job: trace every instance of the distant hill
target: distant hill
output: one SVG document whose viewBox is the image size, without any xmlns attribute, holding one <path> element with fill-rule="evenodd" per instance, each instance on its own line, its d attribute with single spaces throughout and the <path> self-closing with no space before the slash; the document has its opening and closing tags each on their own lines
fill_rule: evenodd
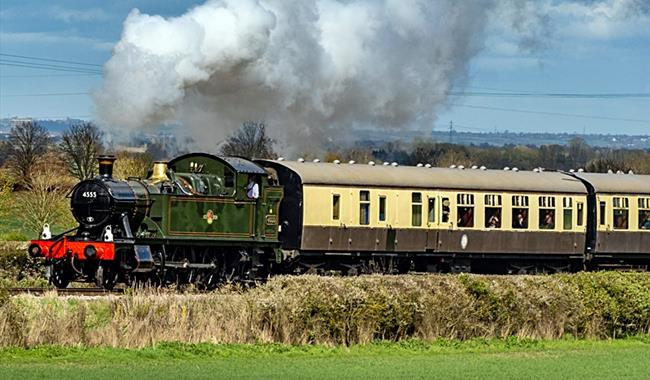
<svg viewBox="0 0 650 380">
<path fill-rule="evenodd" d="M 400 140 L 404 142 L 409 142 L 415 139 L 432 139 L 441 143 L 451 143 L 465 145 L 488 145 L 492 146 L 521 145 L 537 146 L 554 144 L 561 145 L 566 145 L 574 138 L 583 138 L 587 144 L 593 147 L 599 147 L 619 149 L 650 149 L 650 135 L 595 134 L 557 133 L 528 133 L 503 131 L 505 132 L 479 132 L 441 131 L 419 131 L 395 129 L 391 130 L 379 130 L 366 129 L 355 131 L 356 140 L 378 143 Z"/>
<path fill-rule="evenodd" d="M 52 120 L 46 119 L 34 119 L 34 121 L 41 125 L 53 135 L 61 135 L 63 131 L 71 125 L 81 123 L 85 121 L 80 119 L 69 119 Z M 0 134 L 5 134 L 9 132 L 13 123 L 22 119 L 14 118 L 2 118 L 0 121 Z"/>
</svg>

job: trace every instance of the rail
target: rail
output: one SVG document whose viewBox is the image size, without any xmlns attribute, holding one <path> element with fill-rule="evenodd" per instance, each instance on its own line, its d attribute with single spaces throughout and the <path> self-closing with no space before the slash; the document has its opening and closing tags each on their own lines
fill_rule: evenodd
<svg viewBox="0 0 650 380">
<path fill-rule="evenodd" d="M 123 294 L 125 289 L 118 289 L 108 290 L 101 288 L 67 288 L 63 289 L 51 288 L 38 288 L 7 288 L 9 294 L 14 295 L 26 294 L 41 295 L 51 292 L 55 292 L 60 295 L 90 296 Z"/>
</svg>

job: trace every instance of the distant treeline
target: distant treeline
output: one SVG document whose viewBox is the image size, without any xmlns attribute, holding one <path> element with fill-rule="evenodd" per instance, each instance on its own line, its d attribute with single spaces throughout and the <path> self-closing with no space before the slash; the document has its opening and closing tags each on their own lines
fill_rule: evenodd
<svg viewBox="0 0 650 380">
<path fill-rule="evenodd" d="M 463 165 L 468 168 L 474 165 L 495 169 L 516 167 L 522 170 L 531 170 L 538 167 L 558 170 L 583 169 L 590 172 L 629 171 L 639 174 L 650 174 L 650 151 L 639 149 L 615 149 L 590 147 L 582 138 L 573 138 L 567 146 L 557 144 L 536 146 L 508 145 L 502 147 L 469 145 L 469 146 L 437 142 L 432 140 L 416 140 L 409 144 L 393 142 L 373 147 L 355 147 L 327 152 L 325 161 L 332 161 L 336 159 L 343 161 L 354 160 L 360 163 L 371 161 L 382 162 L 396 162 L 402 165 L 432 164 L 432 166 L 445 167 L 453 165 Z"/>
</svg>

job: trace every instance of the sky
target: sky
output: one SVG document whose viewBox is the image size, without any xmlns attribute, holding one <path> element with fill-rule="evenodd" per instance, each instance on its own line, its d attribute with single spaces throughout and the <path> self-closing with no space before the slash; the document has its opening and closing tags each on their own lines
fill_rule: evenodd
<svg viewBox="0 0 650 380">
<path fill-rule="evenodd" d="M 432 123 L 415 124 L 410 127 L 420 130 L 448 130 L 450 122 L 456 131 L 489 132 L 494 131 L 539 132 L 616 133 L 650 135 L 650 6 L 623 16 L 617 6 L 635 0 L 569 1 L 540 0 L 536 2 L 542 11 L 543 35 L 534 36 L 533 43 L 524 44 L 526 25 L 505 26 L 496 20 L 488 24 L 479 52 L 471 58 L 464 73 L 457 78 L 449 95 Z M 143 14 L 177 17 L 204 1 L 175 0 L 162 2 L 153 0 L 68 1 L 0 0 L 0 117 L 71 118 L 95 119 L 97 110 L 91 92 L 101 90 L 104 77 L 104 64 L 113 56 L 113 49 L 121 38 L 125 19 L 135 7 Z"/>
</svg>

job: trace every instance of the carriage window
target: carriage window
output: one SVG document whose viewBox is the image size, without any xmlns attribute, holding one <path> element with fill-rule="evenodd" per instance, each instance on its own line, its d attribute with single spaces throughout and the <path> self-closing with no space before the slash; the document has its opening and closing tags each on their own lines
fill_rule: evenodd
<svg viewBox="0 0 650 380">
<path fill-rule="evenodd" d="M 528 196 L 513 195 L 512 198 L 512 228 L 519 229 L 528 229 L 528 209 L 529 201 Z"/>
<path fill-rule="evenodd" d="M 605 216 L 606 206 L 606 202 L 602 201 L 601 201 L 599 205 L 599 224 L 601 225 L 605 225 L 606 220 Z"/>
<path fill-rule="evenodd" d="M 428 198 L 428 223 L 435 223 L 435 198 Z"/>
<path fill-rule="evenodd" d="M 566 230 L 571 230 L 573 221 L 572 222 L 573 216 L 572 201 L 573 199 L 569 197 L 563 197 L 563 229 Z"/>
<path fill-rule="evenodd" d="M 650 231 L 650 198 L 638 198 L 639 218 L 639 229 L 646 230 Z"/>
<path fill-rule="evenodd" d="M 502 200 L 501 195 L 495 195 L 487 194 L 484 196 L 485 210 L 485 228 L 501 228 L 501 212 Z"/>
<path fill-rule="evenodd" d="M 539 198 L 539 229 L 555 229 L 555 197 L 541 196 Z"/>
<path fill-rule="evenodd" d="M 458 227 L 474 227 L 474 194 L 457 194 L 457 203 L 458 219 L 457 223 Z"/>
<path fill-rule="evenodd" d="M 629 229 L 628 213 L 629 215 L 629 203 L 628 198 L 615 197 L 613 200 L 613 229 Z"/>
<path fill-rule="evenodd" d="M 578 202 L 577 205 L 577 224 L 578 226 L 582 226 L 583 224 L 583 204 L 582 202 Z"/>
<path fill-rule="evenodd" d="M 360 225 L 369 225 L 370 217 L 370 200 L 369 191 L 360 191 Z"/>
<path fill-rule="evenodd" d="M 339 220 L 340 218 L 340 195 L 338 194 L 333 194 L 332 199 L 332 216 L 333 220 Z"/>
<path fill-rule="evenodd" d="M 421 226 L 422 222 L 422 200 L 421 193 L 412 193 L 412 226 Z"/>
<path fill-rule="evenodd" d="M 384 196 L 380 196 L 379 199 L 379 216 L 378 214 L 379 221 L 385 221 L 386 219 L 386 197 Z"/>
<path fill-rule="evenodd" d="M 442 206 L 441 208 L 442 210 L 441 215 L 442 217 L 441 222 L 443 223 L 447 223 L 449 222 L 450 212 L 450 203 L 449 198 L 442 198 L 442 203 L 441 201 Z"/>
</svg>

